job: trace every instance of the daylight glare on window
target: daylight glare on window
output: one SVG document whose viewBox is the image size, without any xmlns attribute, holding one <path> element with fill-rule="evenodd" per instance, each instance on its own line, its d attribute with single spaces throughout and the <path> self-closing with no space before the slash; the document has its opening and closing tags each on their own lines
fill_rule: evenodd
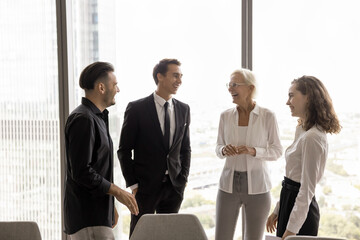
<svg viewBox="0 0 360 240">
<path fill-rule="evenodd" d="M 192 152 L 190 173 L 180 212 L 195 214 L 199 219 L 209 239 L 215 239 L 215 212 L 219 178 L 225 162 L 216 156 L 215 151 L 220 115 L 224 110 L 235 107 L 227 87 L 232 71 L 241 68 L 242 18 L 242 0 L 185 0 L 181 1 L 165 0 L 67 0 L 69 64 L 69 112 L 79 105 L 84 94 L 78 83 L 79 76 L 84 67 L 95 61 L 105 61 L 113 63 L 120 91 L 116 96 L 116 105 L 109 108 L 110 133 L 114 144 L 114 182 L 125 189 L 125 183 L 116 154 L 126 106 L 130 102 L 150 95 L 157 89 L 152 76 L 153 67 L 163 58 L 176 58 L 181 62 L 182 84 L 174 98 L 189 104 L 191 111 L 190 135 Z M 297 119 L 292 117 L 286 102 L 291 81 L 304 75 L 311 75 L 318 78 L 326 85 L 343 128 L 339 135 L 328 135 L 329 151 L 324 177 L 315 190 L 321 213 L 319 236 L 345 237 L 350 240 L 360 240 L 360 204 L 355 200 L 360 199 L 360 98 L 359 89 L 360 78 L 357 71 L 360 65 L 360 2 L 356 0 L 308 0 L 300 1 L 278 0 L 254 0 L 252 7 L 252 65 L 257 81 L 256 103 L 273 111 L 277 117 L 282 145 L 285 150 L 293 141 Z M 0 0 L 0 217 L 0 221 L 18 221 L 29 220 L 38 222 L 43 240 L 61 240 L 61 220 L 60 135 L 65 129 L 59 129 L 59 87 L 57 46 L 56 1 Z M 281 184 L 285 170 L 285 159 L 283 155 L 278 161 L 269 162 L 272 184 L 272 208 L 279 199 Z M 120 219 L 114 231 L 117 240 L 128 239 L 130 216 L 128 209 L 118 204 Z M 238 220 L 234 239 L 241 239 L 241 215 Z"/>
</svg>

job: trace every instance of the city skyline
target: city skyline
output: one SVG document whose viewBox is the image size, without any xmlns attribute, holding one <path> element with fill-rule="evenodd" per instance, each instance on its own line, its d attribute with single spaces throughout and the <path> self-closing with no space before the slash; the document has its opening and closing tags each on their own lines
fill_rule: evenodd
<svg viewBox="0 0 360 240">
<path fill-rule="evenodd" d="M 173 4 L 161 2 L 145 2 L 141 5 L 128 1 L 73 0 L 70 46 L 73 51 L 73 70 L 70 74 L 70 113 L 80 102 L 83 92 L 78 86 L 78 78 L 82 69 L 91 62 L 99 60 L 114 63 L 121 93 L 116 96 L 116 105 L 110 108 L 110 130 L 116 152 L 125 109 L 128 102 L 151 94 L 157 88 L 152 78 L 152 68 L 162 57 L 176 57 L 182 62 L 183 84 L 174 97 L 189 104 L 191 109 L 191 123 L 192 163 L 184 203 L 199 195 L 213 203 L 216 196 L 218 178 L 224 162 L 216 157 L 215 151 L 218 123 L 221 112 L 234 106 L 225 85 L 229 80 L 230 73 L 241 66 L 241 1 L 232 0 L 225 4 L 219 1 L 177 2 Z M 339 135 L 329 135 L 329 160 L 323 183 L 316 192 L 326 201 L 321 208 L 325 210 L 325 214 L 334 213 L 341 216 L 351 212 L 360 217 L 355 200 L 359 195 L 360 174 L 355 171 L 360 168 L 360 109 L 355 106 L 360 100 L 357 90 L 360 80 L 356 73 L 360 51 L 358 44 L 360 24 L 355 11 L 359 3 L 346 0 L 352 7 L 339 6 L 336 1 L 329 1 L 324 5 L 319 2 L 307 1 L 292 4 L 283 0 L 267 1 L 254 1 L 254 49 L 253 68 L 258 80 L 257 103 L 274 111 L 278 120 L 282 143 L 285 149 L 292 141 L 296 123 L 285 103 L 291 80 L 303 74 L 313 74 L 321 79 L 328 88 L 343 128 Z M 42 1 L 36 4 L 26 0 L 0 2 L 0 127 L 0 220 L 34 220 L 38 222 L 44 240 L 61 239 L 60 138 L 59 119 L 57 42 L 55 1 Z M 212 226 L 211 220 L 216 215 L 213 204 L 207 203 L 202 206 L 181 209 L 197 214 L 205 227 Z M 271 165 L 274 192 L 282 177 L 284 162 L 283 157 Z M 118 205 L 124 213 L 115 232 L 117 239 L 126 239 L 122 225 L 126 225 L 127 210 Z M 115 154 L 115 182 L 123 185 L 122 174 Z M 209 227 L 206 231 L 211 238 L 214 229 Z M 313 36 L 314 41 L 301 36 Z M 309 60 L 307 56 L 316 56 Z"/>
</svg>

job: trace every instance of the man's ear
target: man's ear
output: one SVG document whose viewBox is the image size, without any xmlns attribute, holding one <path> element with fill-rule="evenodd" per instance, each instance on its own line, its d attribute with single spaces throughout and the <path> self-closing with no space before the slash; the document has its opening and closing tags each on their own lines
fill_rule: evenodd
<svg viewBox="0 0 360 240">
<path fill-rule="evenodd" d="M 163 77 L 164 77 L 161 73 L 157 73 L 157 78 L 159 82 L 162 81 Z"/>
<path fill-rule="evenodd" d="M 99 82 L 95 84 L 95 87 L 99 93 L 104 94 L 106 90 L 105 85 L 104 83 L 99 81 Z"/>
</svg>

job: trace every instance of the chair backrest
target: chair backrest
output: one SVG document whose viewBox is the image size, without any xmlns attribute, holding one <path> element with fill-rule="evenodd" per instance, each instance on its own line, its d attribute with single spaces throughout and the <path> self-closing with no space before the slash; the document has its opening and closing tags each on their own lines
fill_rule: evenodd
<svg viewBox="0 0 360 240">
<path fill-rule="evenodd" d="M 289 236 L 284 239 L 287 240 L 347 240 L 344 238 L 337 238 L 329 237 L 313 236 L 304 236 L 292 235 L 294 236 Z"/>
<path fill-rule="evenodd" d="M 207 240 L 205 232 L 199 220 L 195 215 L 191 214 L 144 214 L 139 220 L 131 236 L 130 240 L 170 240 Z"/>
<path fill-rule="evenodd" d="M 36 222 L 26 221 L 19 221 L 15 222 L 0 222 L 0 240 L 41 240 L 41 235 L 38 226 Z"/>
</svg>

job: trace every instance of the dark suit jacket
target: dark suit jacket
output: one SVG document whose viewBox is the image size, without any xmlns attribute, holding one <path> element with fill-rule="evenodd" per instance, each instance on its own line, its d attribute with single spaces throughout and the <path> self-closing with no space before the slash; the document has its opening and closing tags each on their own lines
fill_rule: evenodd
<svg viewBox="0 0 360 240">
<path fill-rule="evenodd" d="M 182 194 L 186 184 L 189 173 L 191 153 L 189 133 L 190 117 L 190 109 L 188 105 L 177 100 L 173 99 L 176 127 L 173 142 L 168 153 L 165 149 L 163 140 L 163 136 L 158 118 L 155 104 L 153 94 L 151 95 L 142 99 L 129 103 L 126 110 L 120 138 L 119 148 L 117 153 L 125 180 L 127 187 L 138 183 L 139 187 L 138 191 L 144 193 L 151 193 L 160 189 L 166 169 L 168 169 L 170 179 L 176 191 Z"/>
</svg>

